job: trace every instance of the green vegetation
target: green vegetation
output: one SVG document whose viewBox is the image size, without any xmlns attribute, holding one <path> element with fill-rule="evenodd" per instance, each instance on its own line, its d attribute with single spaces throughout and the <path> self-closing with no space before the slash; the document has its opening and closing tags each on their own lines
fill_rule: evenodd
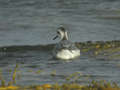
<svg viewBox="0 0 120 90">
<path fill-rule="evenodd" d="M 120 59 L 120 41 L 118 40 L 119 41 L 115 40 L 113 41 L 100 41 L 92 42 L 90 41 L 82 43 L 76 43 L 77 47 L 80 48 L 82 53 L 90 53 L 88 54 L 92 56 L 96 56 L 107 57 L 109 59 Z"/>
<path fill-rule="evenodd" d="M 120 88 L 115 82 L 111 83 L 113 82 L 107 82 L 104 80 L 98 81 L 94 81 L 94 80 L 91 82 L 90 83 L 88 79 L 85 80 L 88 80 L 89 84 L 87 85 L 79 85 L 81 84 L 77 83 L 77 80 L 79 80 L 83 74 L 79 72 L 76 72 L 69 75 L 65 77 L 66 83 L 60 84 L 57 83 L 53 84 L 49 84 L 37 85 L 23 86 L 15 85 L 16 81 L 16 77 L 20 76 L 19 75 L 18 73 L 19 69 L 18 71 L 18 66 L 17 64 L 13 72 L 11 70 L 12 74 L 12 80 L 9 82 L 8 83 L 6 82 L 5 81 L 2 76 L 2 71 L 0 71 L 0 82 L 1 80 L 0 90 L 120 90 Z M 56 71 L 52 71 L 50 75 L 53 77 L 57 76 L 56 75 Z M 87 78 L 91 77 L 88 74 Z M 39 74 L 39 71 L 38 72 Z"/>
</svg>

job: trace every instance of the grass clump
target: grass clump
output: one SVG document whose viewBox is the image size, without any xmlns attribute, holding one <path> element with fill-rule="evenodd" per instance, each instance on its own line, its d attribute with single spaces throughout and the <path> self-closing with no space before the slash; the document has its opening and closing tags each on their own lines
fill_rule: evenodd
<svg viewBox="0 0 120 90">
<path fill-rule="evenodd" d="M 23 86 L 15 85 L 16 81 L 17 73 L 18 69 L 18 65 L 17 64 L 13 72 L 12 76 L 12 80 L 10 82 L 6 83 L 2 76 L 2 71 L 0 71 L 0 79 L 1 83 L 0 86 L 0 90 L 120 90 L 120 87 L 116 84 L 118 83 L 112 82 L 114 83 L 108 82 L 104 81 L 106 80 L 98 81 L 94 81 L 94 80 L 87 85 L 79 85 L 81 84 L 77 83 L 77 80 L 81 77 L 82 73 L 78 72 L 76 72 L 67 76 L 66 79 L 67 82 L 62 84 L 54 83 L 56 84 L 51 84 L 35 85 Z M 52 73 L 53 74 L 52 76 L 56 75 Z"/>
</svg>

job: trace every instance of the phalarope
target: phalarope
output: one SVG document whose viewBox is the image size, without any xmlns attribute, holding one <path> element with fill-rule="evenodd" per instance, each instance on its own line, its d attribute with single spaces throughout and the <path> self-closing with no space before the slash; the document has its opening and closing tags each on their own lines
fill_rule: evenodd
<svg viewBox="0 0 120 90">
<path fill-rule="evenodd" d="M 80 49 L 77 48 L 76 45 L 68 40 L 68 34 L 66 30 L 64 29 L 66 28 L 61 27 L 59 29 L 58 27 L 57 35 L 52 39 L 54 40 L 59 37 L 61 38 L 61 41 L 58 43 L 56 45 L 54 49 L 53 53 L 56 58 L 61 59 L 67 60 L 76 58 L 76 57 L 80 56 Z"/>
</svg>

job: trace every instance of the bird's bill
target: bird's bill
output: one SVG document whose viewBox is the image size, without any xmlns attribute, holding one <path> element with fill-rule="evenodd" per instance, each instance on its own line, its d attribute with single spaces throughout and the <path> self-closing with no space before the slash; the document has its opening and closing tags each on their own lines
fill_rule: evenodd
<svg viewBox="0 0 120 90">
<path fill-rule="evenodd" d="M 53 39 L 54 41 L 57 37 L 58 39 L 58 35 L 54 37 Z"/>
</svg>

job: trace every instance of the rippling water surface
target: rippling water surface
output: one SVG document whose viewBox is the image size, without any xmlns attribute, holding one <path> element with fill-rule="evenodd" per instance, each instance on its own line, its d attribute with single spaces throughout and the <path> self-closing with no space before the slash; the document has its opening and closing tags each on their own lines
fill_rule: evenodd
<svg viewBox="0 0 120 90">
<path fill-rule="evenodd" d="M 90 80 L 110 80 L 120 83 L 119 76 L 120 78 L 120 71 L 119 73 L 120 67 L 119 68 L 120 60 L 111 60 L 104 58 L 89 57 L 91 56 L 82 54 L 81 57 L 74 60 L 70 62 L 66 62 L 54 59 L 52 57 L 51 53 L 52 49 L 41 49 L 41 46 L 34 46 L 37 45 L 45 45 L 52 44 L 58 42 L 57 40 L 55 41 L 51 40 L 56 33 L 56 29 L 61 25 L 62 25 L 67 29 L 70 34 L 70 39 L 74 42 L 93 41 L 97 41 L 120 40 L 120 1 L 118 0 L 65 0 L 50 0 L 52 1 L 46 0 L 0 0 L 0 46 L 2 47 L 9 46 L 13 46 L 10 48 L 15 50 L 11 51 L 0 51 L 0 68 L 4 71 L 3 74 L 7 81 L 11 79 L 9 72 L 10 67 L 12 70 L 18 62 L 22 78 L 16 81 L 18 84 L 25 85 L 45 83 L 51 83 L 58 82 L 60 83 L 65 82 L 65 76 L 75 72 L 80 72 L 84 75 L 78 83 L 87 83 L 83 78 L 87 75 L 91 75 Z M 14 45 L 27 45 L 32 45 L 31 49 L 27 50 L 23 47 L 18 51 Z M 53 78 L 50 74 L 54 71 L 56 71 L 57 76 Z M 35 73 L 39 70 L 42 70 L 42 73 Z"/>
</svg>

